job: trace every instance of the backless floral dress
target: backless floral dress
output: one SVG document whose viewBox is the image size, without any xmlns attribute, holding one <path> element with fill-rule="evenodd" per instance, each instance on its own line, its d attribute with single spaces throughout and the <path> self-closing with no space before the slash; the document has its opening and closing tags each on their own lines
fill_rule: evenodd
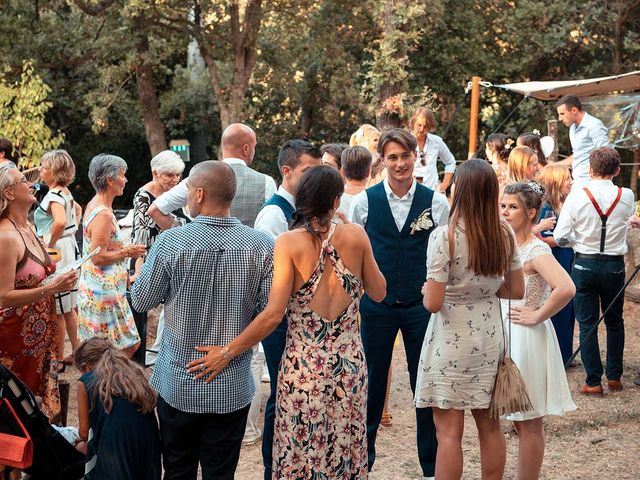
<svg viewBox="0 0 640 480">
<path fill-rule="evenodd" d="M 330 240 L 336 227 L 333 223 L 327 238 L 322 245 L 318 262 L 308 281 L 290 298 L 287 315 L 288 325 L 285 351 L 281 363 L 278 377 L 273 455 L 273 479 L 365 479 L 368 473 L 366 432 L 367 372 L 358 323 L 359 303 L 363 290 L 362 282 L 346 268 Z M 342 314 L 332 321 L 324 318 L 311 309 L 309 305 L 322 278 L 327 260 L 331 262 L 335 274 L 351 301 Z"/>
</svg>

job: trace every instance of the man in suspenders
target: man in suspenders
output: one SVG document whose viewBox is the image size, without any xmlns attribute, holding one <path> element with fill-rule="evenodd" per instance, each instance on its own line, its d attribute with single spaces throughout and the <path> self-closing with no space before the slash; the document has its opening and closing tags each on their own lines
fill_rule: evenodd
<svg viewBox="0 0 640 480">
<path fill-rule="evenodd" d="M 593 150 L 589 157 L 591 181 L 584 188 L 574 188 L 565 201 L 554 232 L 554 237 L 559 246 L 570 246 L 574 249 L 576 256 L 571 275 L 577 290 L 573 301 L 580 330 L 581 343 L 598 320 L 601 311 L 607 309 L 616 295 L 624 287 L 625 275 L 624 255 L 627 251 L 626 238 L 629 218 L 634 214 L 634 196 L 630 189 L 617 187 L 611 180 L 620 173 L 620 157 L 617 151 L 607 146 Z M 619 391 L 624 387 L 620 381 L 623 369 L 624 329 L 623 312 L 624 298 L 622 294 L 604 319 L 607 335 L 606 373 L 609 391 Z M 602 380 L 603 368 L 599 350 L 598 338 L 596 333 L 582 346 L 581 355 L 586 373 L 586 381 L 580 391 L 584 394 L 603 394 Z"/>
</svg>

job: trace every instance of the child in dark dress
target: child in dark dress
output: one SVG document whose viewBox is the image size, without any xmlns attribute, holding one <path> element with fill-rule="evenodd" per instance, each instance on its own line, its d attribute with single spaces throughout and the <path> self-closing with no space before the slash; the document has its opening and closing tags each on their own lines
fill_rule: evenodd
<svg viewBox="0 0 640 480">
<path fill-rule="evenodd" d="M 87 461 L 85 471 L 85 480 L 117 479 L 122 480 L 161 480 L 159 430 L 154 410 L 156 403 L 156 393 L 149 384 L 142 368 L 117 349 L 106 338 L 96 337 L 83 342 L 75 352 L 75 363 L 83 373 L 79 380 L 77 391 L 78 402 L 79 436 L 86 444 Z"/>
</svg>

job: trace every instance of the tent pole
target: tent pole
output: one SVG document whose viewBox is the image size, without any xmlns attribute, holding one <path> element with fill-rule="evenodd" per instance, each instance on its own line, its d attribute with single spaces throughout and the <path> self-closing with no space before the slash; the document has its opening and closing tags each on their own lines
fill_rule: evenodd
<svg viewBox="0 0 640 480">
<path fill-rule="evenodd" d="M 552 137 L 554 142 L 554 149 L 550 156 L 546 159 L 550 162 L 556 162 L 558 159 L 558 142 L 557 137 L 558 121 L 554 119 L 547 121 L 547 128 L 548 136 Z"/>
<path fill-rule="evenodd" d="M 468 158 L 474 158 L 477 150 L 478 128 L 479 105 L 480 89 L 480 82 L 481 78 L 475 75 L 472 79 L 470 114 L 469 139 L 469 143 Z"/>
</svg>

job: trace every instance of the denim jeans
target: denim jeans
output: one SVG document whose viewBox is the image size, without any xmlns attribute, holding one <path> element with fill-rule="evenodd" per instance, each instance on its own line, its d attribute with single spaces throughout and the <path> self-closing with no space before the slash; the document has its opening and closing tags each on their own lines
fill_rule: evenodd
<svg viewBox="0 0 640 480">
<path fill-rule="evenodd" d="M 586 372 L 586 383 L 590 386 L 597 386 L 601 384 L 603 368 L 600 352 L 597 332 L 585 343 L 585 337 L 598 321 L 601 309 L 603 313 L 611 304 L 614 298 L 624 285 L 625 279 L 625 269 L 624 262 L 619 260 L 611 261 L 596 260 L 577 257 L 575 261 L 571 275 L 576 287 L 576 294 L 574 298 L 574 306 L 580 332 L 580 341 L 582 345 L 581 356 Z M 607 337 L 606 368 L 606 375 L 608 380 L 619 380 L 623 370 L 624 328 L 623 313 L 624 297 L 622 293 L 611 307 L 604 319 Z"/>
</svg>

